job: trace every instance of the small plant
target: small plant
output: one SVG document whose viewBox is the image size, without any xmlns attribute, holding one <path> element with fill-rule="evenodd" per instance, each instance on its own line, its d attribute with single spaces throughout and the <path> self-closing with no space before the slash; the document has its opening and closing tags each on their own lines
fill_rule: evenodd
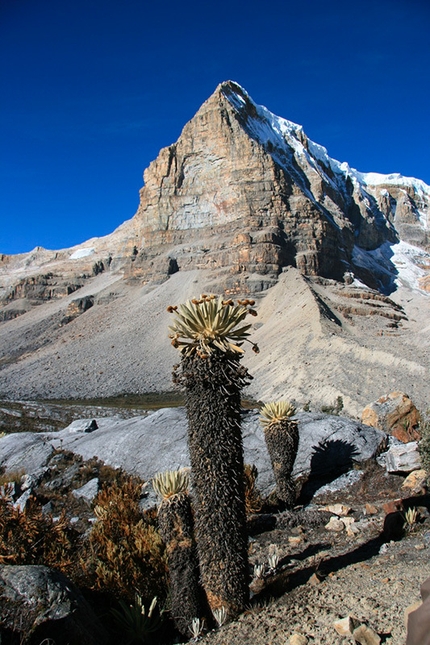
<svg viewBox="0 0 430 645">
<path fill-rule="evenodd" d="M 149 635 L 158 631 L 161 627 L 162 621 L 163 610 L 159 611 L 157 605 L 157 597 L 154 597 L 147 612 L 140 595 L 136 594 L 133 604 L 127 604 L 124 600 L 119 601 L 120 609 L 112 609 L 111 612 L 116 622 L 118 627 L 128 640 L 127 643 L 140 644 L 144 644 L 148 642 Z"/>
<path fill-rule="evenodd" d="M 343 398 L 342 396 L 338 396 L 335 403 L 333 405 L 329 406 L 323 406 L 321 407 L 321 411 L 326 414 L 329 414 L 339 416 L 340 412 L 342 411 L 344 407 Z"/>
<path fill-rule="evenodd" d="M 425 413 L 421 413 L 420 418 L 419 431 L 421 435 L 421 439 L 419 442 L 418 447 L 421 459 L 422 466 L 426 471 L 428 477 L 430 473 L 430 409 Z"/>
<path fill-rule="evenodd" d="M 299 444 L 299 432 L 297 422 L 292 419 L 297 409 L 289 402 L 285 401 L 267 402 L 260 410 L 260 421 L 263 426 L 265 439 L 276 481 L 276 496 L 288 508 L 293 508 L 296 497 L 295 486 L 291 476 Z"/>
<path fill-rule="evenodd" d="M 256 563 L 254 566 L 253 571 L 253 575 L 255 579 L 259 579 L 263 578 L 265 570 L 265 565 L 263 564 Z"/>
<path fill-rule="evenodd" d="M 224 606 L 219 608 L 213 611 L 213 615 L 218 627 L 222 627 L 225 623 L 227 619 L 227 613 Z"/>
<path fill-rule="evenodd" d="M 268 557 L 268 563 L 271 571 L 275 571 L 279 563 L 279 553 L 278 549 L 275 545 L 271 545 Z"/>
<path fill-rule="evenodd" d="M 260 410 L 260 421 L 264 429 L 270 425 L 294 416 L 296 409 L 290 402 L 284 401 L 279 401 L 265 403 Z"/>
<path fill-rule="evenodd" d="M 245 464 L 244 467 L 245 491 L 245 505 L 247 514 L 257 513 L 261 510 L 262 504 L 261 496 L 256 486 L 256 482 L 258 474 L 257 468 L 255 465 Z"/>
<path fill-rule="evenodd" d="M 419 512 L 415 507 L 410 507 L 403 513 L 404 519 L 404 526 L 405 530 L 411 531 L 419 521 Z"/>
<path fill-rule="evenodd" d="M 17 470 L 15 471 L 11 471 L 7 473 L 4 473 L 0 474 L 0 486 L 3 486 L 7 484 L 16 483 L 16 484 L 20 483 L 22 478 L 25 473 L 24 470 Z"/>
<path fill-rule="evenodd" d="M 174 495 L 187 492 L 189 487 L 189 472 L 183 469 L 182 470 L 172 471 L 166 471 L 162 473 L 158 473 L 152 480 L 152 484 L 155 491 L 162 499 L 166 499 Z"/>
<path fill-rule="evenodd" d="M 197 641 L 202 634 L 203 632 L 204 626 L 204 622 L 199 619 L 201 618 L 194 617 L 189 627 L 189 630 L 192 635 L 193 639 L 193 641 Z"/>
</svg>

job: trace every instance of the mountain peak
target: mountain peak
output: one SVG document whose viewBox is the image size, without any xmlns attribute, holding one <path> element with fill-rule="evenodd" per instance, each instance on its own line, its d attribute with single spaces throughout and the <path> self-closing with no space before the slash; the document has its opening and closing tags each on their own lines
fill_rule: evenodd
<svg viewBox="0 0 430 645">
<path fill-rule="evenodd" d="M 137 214 L 110 235 L 61 252 L 46 252 L 41 264 L 39 255 L 31 259 L 20 256 L 20 264 L 26 271 L 47 269 L 53 261 L 69 262 L 70 271 L 84 273 L 102 264 L 111 270 L 122 270 L 128 279 L 148 281 L 166 279 L 172 272 L 186 268 L 204 268 L 214 271 L 214 284 L 224 291 L 256 291 L 273 286 L 284 267 L 295 266 L 301 273 L 340 280 L 354 276 L 369 287 L 390 294 L 399 281 L 430 292 L 428 272 L 430 188 L 422 181 L 393 174 L 361 173 L 330 157 L 325 147 L 310 140 L 300 125 L 278 116 L 254 102 L 245 89 L 232 79 L 221 83 L 184 128 L 177 142 L 164 149 L 145 171 Z M 7 258 L 2 264 L 7 273 L 15 263 Z M 91 245 L 91 257 L 86 251 Z"/>
</svg>

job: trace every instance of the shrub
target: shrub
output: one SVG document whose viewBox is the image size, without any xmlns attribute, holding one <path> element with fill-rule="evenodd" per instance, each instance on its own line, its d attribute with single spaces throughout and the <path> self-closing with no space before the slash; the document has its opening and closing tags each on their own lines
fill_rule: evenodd
<svg viewBox="0 0 430 645">
<path fill-rule="evenodd" d="M 91 587 L 96 590 L 104 591 L 115 597 L 120 597 L 132 603 L 137 592 L 144 603 L 149 604 L 155 596 L 163 598 L 167 595 L 166 564 L 163 542 L 155 526 L 148 516 L 142 513 L 139 507 L 139 501 L 142 483 L 130 477 L 121 484 L 114 482 L 105 488 L 96 496 L 94 509 L 97 519 L 90 533 L 87 551 L 82 560 L 82 565 L 89 578 Z"/>
<path fill-rule="evenodd" d="M 57 520 L 50 513 L 44 514 L 40 505 L 34 498 L 30 498 L 24 510 L 14 507 L 12 497 L 6 493 L 0 495 L 0 563 L 21 565 L 28 564 L 42 564 L 57 568 L 68 576 L 72 575 L 76 565 L 80 545 L 78 533 L 70 526 L 64 511 Z"/>
<path fill-rule="evenodd" d="M 245 506 L 247 514 L 258 513 L 262 507 L 262 503 L 261 496 L 256 486 L 256 482 L 258 474 L 257 468 L 255 465 L 245 464 L 244 467 L 245 493 Z"/>
</svg>

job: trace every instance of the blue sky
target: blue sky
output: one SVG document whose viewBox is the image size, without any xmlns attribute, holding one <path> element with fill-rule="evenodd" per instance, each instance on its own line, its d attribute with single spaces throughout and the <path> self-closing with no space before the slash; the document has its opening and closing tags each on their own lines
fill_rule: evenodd
<svg viewBox="0 0 430 645">
<path fill-rule="evenodd" d="M 426 0 L 308 0 L 260 2 L 256 0 L 178 1 L 111 0 L 0 0 L 0 253 L 26 252 L 38 245 L 57 250 L 109 233 L 136 213 L 143 172 L 161 148 L 174 142 L 187 122 L 221 82 L 230 79 L 240 82 L 254 99 L 277 114 L 302 125 L 310 138 L 326 147 L 331 156 L 363 172 L 398 172 L 430 182 L 430 3 Z"/>
</svg>

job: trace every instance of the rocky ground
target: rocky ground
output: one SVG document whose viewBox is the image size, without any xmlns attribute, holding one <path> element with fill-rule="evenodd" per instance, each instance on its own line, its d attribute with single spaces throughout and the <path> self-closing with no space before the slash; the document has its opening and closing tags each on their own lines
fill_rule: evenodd
<svg viewBox="0 0 430 645">
<path fill-rule="evenodd" d="M 429 553 L 430 545 L 430 498 L 419 482 L 415 492 L 404 488 L 405 476 L 388 474 L 382 466 L 371 459 L 361 471 L 351 471 L 340 491 L 335 483 L 328 484 L 313 494 L 315 486 L 304 486 L 296 510 L 277 512 L 267 503 L 249 519 L 250 542 L 249 555 L 252 571 L 262 564 L 262 571 L 252 580 L 252 597 L 248 610 L 236 621 L 198 637 L 199 642 L 214 645 L 335 645 L 354 641 L 350 635 L 341 635 L 336 631 L 335 622 L 351 615 L 354 625 L 367 630 L 367 640 L 356 641 L 370 645 L 384 643 L 391 645 L 404 645 L 406 636 L 405 610 L 419 599 L 420 584 L 430 575 Z M 97 489 L 91 490 L 91 481 L 109 482 L 114 472 L 95 459 L 89 461 L 60 450 L 51 459 L 43 477 L 33 491 L 44 505 L 44 511 L 58 515 L 64 508 L 77 531 L 83 534 L 89 529 L 94 519 L 91 503 Z M 405 516 L 409 507 L 418 509 L 417 521 L 405 528 Z"/>
<path fill-rule="evenodd" d="M 330 531 L 325 528 L 327 519 L 334 514 L 318 511 L 325 518 L 317 525 L 305 512 L 294 521 L 289 513 L 278 516 L 276 528 L 254 536 L 250 546 L 250 558 L 252 563 L 266 563 L 264 582 L 254 581 L 254 590 L 263 589 L 239 620 L 203 637 L 200 642 L 215 645 L 331 645 L 355 641 L 350 635 L 340 635 L 335 628 L 336 621 L 351 616 L 357 619 L 357 625 L 364 625 L 372 631 L 367 640 L 358 641 L 370 645 L 378 642 L 394 645 L 404 645 L 406 637 L 405 610 L 420 599 L 419 586 L 430 574 L 429 554 L 430 540 L 430 525 L 427 508 L 429 501 L 428 497 L 417 498 L 409 503 L 420 505 L 421 518 L 419 522 L 402 533 L 403 518 L 401 514 L 392 514 L 387 521 L 384 505 L 390 500 L 404 496 L 406 491 L 399 489 L 404 478 L 386 475 L 379 467 L 371 466 L 362 481 L 344 490 L 320 495 L 313 500 L 313 507 L 320 509 L 328 505 L 341 504 L 351 509 L 346 517 L 354 517 L 359 530 L 356 534 L 348 534 L 346 530 Z M 276 550 L 280 559 L 275 571 L 270 569 L 268 563 L 270 553 Z"/>
</svg>

